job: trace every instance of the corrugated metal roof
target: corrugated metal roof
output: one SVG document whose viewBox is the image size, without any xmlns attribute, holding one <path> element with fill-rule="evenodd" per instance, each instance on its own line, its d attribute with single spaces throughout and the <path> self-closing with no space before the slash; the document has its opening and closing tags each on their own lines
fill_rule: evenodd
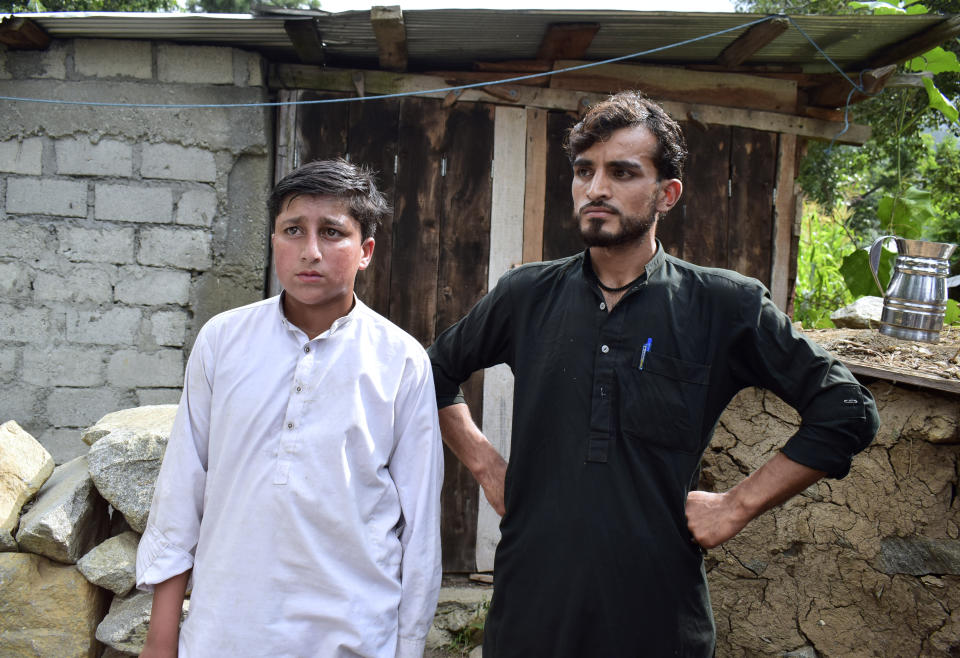
<svg viewBox="0 0 960 658">
<path fill-rule="evenodd" d="M 586 54 L 586 59 L 601 60 L 663 47 L 740 26 L 763 17 L 758 15 L 660 12 L 444 9 L 403 11 L 410 69 L 465 68 L 473 62 L 533 59 L 550 23 L 598 23 L 600 28 Z M 284 20 L 316 20 L 323 39 L 328 64 L 342 66 L 368 65 L 377 61 L 378 49 L 367 11 L 336 12 L 275 12 L 262 16 L 211 14 L 105 13 L 26 14 L 55 38 L 110 38 L 166 40 L 187 43 L 238 46 L 262 51 L 275 58 L 293 60 L 297 57 L 284 28 Z M 792 20 L 844 68 L 863 63 L 874 53 L 929 30 L 945 18 L 933 15 L 899 16 L 793 16 Z M 802 67 L 808 70 L 827 70 L 827 62 L 794 26 L 770 44 L 753 55 L 745 64 Z M 638 61 L 687 64 L 709 64 L 747 28 L 643 56 Z"/>
</svg>

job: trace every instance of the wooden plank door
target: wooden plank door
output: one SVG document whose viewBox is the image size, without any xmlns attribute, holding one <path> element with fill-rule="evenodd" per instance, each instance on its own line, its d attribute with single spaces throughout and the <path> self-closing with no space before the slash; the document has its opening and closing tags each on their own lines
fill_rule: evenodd
<svg viewBox="0 0 960 658">
<path fill-rule="evenodd" d="M 402 99 L 296 106 L 293 130 L 285 129 L 286 142 L 278 151 L 292 161 L 282 163 L 284 172 L 305 161 L 340 156 L 376 169 L 379 185 L 395 210 L 378 230 L 372 265 L 357 277 L 356 292 L 363 301 L 428 346 L 442 330 L 460 318 L 487 290 L 493 136 L 493 106 L 462 102 L 446 108 L 440 100 L 407 98 Z M 479 488 L 465 467 L 445 448 L 445 477 L 442 502 L 443 569 L 448 572 L 474 571 Z M 477 373 L 462 387 L 476 419 L 482 418 L 482 373 Z M 343 95 L 302 91 L 290 93 L 290 97 L 304 100 L 336 97 Z M 291 121 L 277 122 L 288 127 Z"/>
</svg>

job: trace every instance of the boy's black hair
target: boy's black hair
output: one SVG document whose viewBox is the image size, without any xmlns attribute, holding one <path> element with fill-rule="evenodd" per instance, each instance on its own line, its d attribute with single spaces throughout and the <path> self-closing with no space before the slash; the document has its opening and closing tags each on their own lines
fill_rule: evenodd
<svg viewBox="0 0 960 658">
<path fill-rule="evenodd" d="M 271 232 L 275 227 L 276 219 L 286 205 L 301 195 L 331 196 L 346 200 L 350 213 L 360 224 L 362 240 L 373 237 L 378 226 L 391 211 L 390 205 L 376 186 L 373 171 L 364 166 L 352 164 L 343 159 L 316 160 L 303 165 L 287 175 L 276 184 L 267 202 L 267 207 L 272 227 Z"/>
<path fill-rule="evenodd" d="M 679 125 L 657 104 L 638 91 L 623 91 L 591 107 L 580 122 L 573 126 L 568 133 L 563 146 L 571 162 L 581 153 L 597 142 L 609 139 L 613 132 L 623 128 L 642 126 L 651 131 L 657 140 L 658 148 L 654 158 L 658 179 L 682 179 L 687 153 L 686 143 Z"/>
</svg>

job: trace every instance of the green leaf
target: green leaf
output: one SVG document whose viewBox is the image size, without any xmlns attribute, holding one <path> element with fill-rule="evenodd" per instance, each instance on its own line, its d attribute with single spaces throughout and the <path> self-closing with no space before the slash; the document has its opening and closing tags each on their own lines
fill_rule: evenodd
<svg viewBox="0 0 960 658">
<path fill-rule="evenodd" d="M 918 4 L 911 4 L 907 6 L 906 5 L 905 10 L 908 15 L 913 15 L 924 14 L 928 13 L 928 9 L 924 5 Z"/>
<path fill-rule="evenodd" d="M 854 8 L 863 8 L 870 9 L 876 15 L 880 15 L 901 14 L 906 12 L 898 5 L 880 1 L 868 1 L 864 2 L 851 2 L 847 5 Z"/>
<path fill-rule="evenodd" d="M 871 270 L 869 260 L 869 252 L 865 249 L 859 249 L 844 257 L 843 262 L 839 269 L 846 285 L 854 299 L 865 296 L 882 296 L 884 291 L 878 289 Z M 897 254 L 884 248 L 881 252 L 880 262 L 878 269 L 878 277 L 884 290 L 888 284 Z"/>
<path fill-rule="evenodd" d="M 931 193 L 911 186 L 899 198 L 889 194 L 884 196 L 877 205 L 877 216 L 885 230 L 890 233 L 908 239 L 918 239 L 922 237 L 924 228 L 936 215 Z"/>
<path fill-rule="evenodd" d="M 960 306 L 956 300 L 952 299 L 948 299 L 944 323 L 948 325 L 960 325 Z"/>
<path fill-rule="evenodd" d="M 943 95 L 930 78 L 923 78 L 923 83 L 928 93 L 929 105 L 940 112 L 951 122 L 957 122 L 959 113 L 955 105 Z"/>
<path fill-rule="evenodd" d="M 906 66 L 909 70 L 916 71 L 928 71 L 935 74 L 947 72 L 960 72 L 960 64 L 955 53 L 947 51 L 940 47 L 937 47 L 919 56 L 908 61 Z"/>
</svg>

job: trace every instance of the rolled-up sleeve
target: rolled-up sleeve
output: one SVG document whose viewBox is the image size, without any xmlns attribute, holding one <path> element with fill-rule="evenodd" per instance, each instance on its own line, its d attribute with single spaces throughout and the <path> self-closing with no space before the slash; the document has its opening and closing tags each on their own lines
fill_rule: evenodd
<svg viewBox="0 0 960 658">
<path fill-rule="evenodd" d="M 875 402 L 869 390 L 858 382 L 846 367 L 822 348 L 795 330 L 790 320 L 765 295 L 756 303 L 749 304 L 753 336 L 742 346 L 755 384 L 771 390 L 796 409 L 802 417 L 801 426 L 781 450 L 787 457 L 801 464 L 827 473 L 830 477 L 841 478 L 848 474 L 853 456 L 867 447 L 878 431 L 879 421 Z"/>
<path fill-rule="evenodd" d="M 422 656 L 427 634 L 433 621 L 441 580 L 440 497 L 443 478 L 443 450 L 437 415 L 434 385 L 429 361 L 422 351 L 410 360 L 402 382 L 402 388 L 395 402 L 395 442 L 388 469 L 397 489 L 403 520 L 403 529 L 400 536 L 402 551 L 398 639 L 396 655 L 405 658 Z"/>
<path fill-rule="evenodd" d="M 210 423 L 212 358 L 206 332 L 201 331 L 187 365 L 183 391 L 171 434 L 156 483 L 147 524 L 139 545 L 136 564 L 137 588 L 150 592 L 155 585 L 192 568 L 203 511 L 203 499 L 206 480 L 208 437 Z"/>
</svg>

